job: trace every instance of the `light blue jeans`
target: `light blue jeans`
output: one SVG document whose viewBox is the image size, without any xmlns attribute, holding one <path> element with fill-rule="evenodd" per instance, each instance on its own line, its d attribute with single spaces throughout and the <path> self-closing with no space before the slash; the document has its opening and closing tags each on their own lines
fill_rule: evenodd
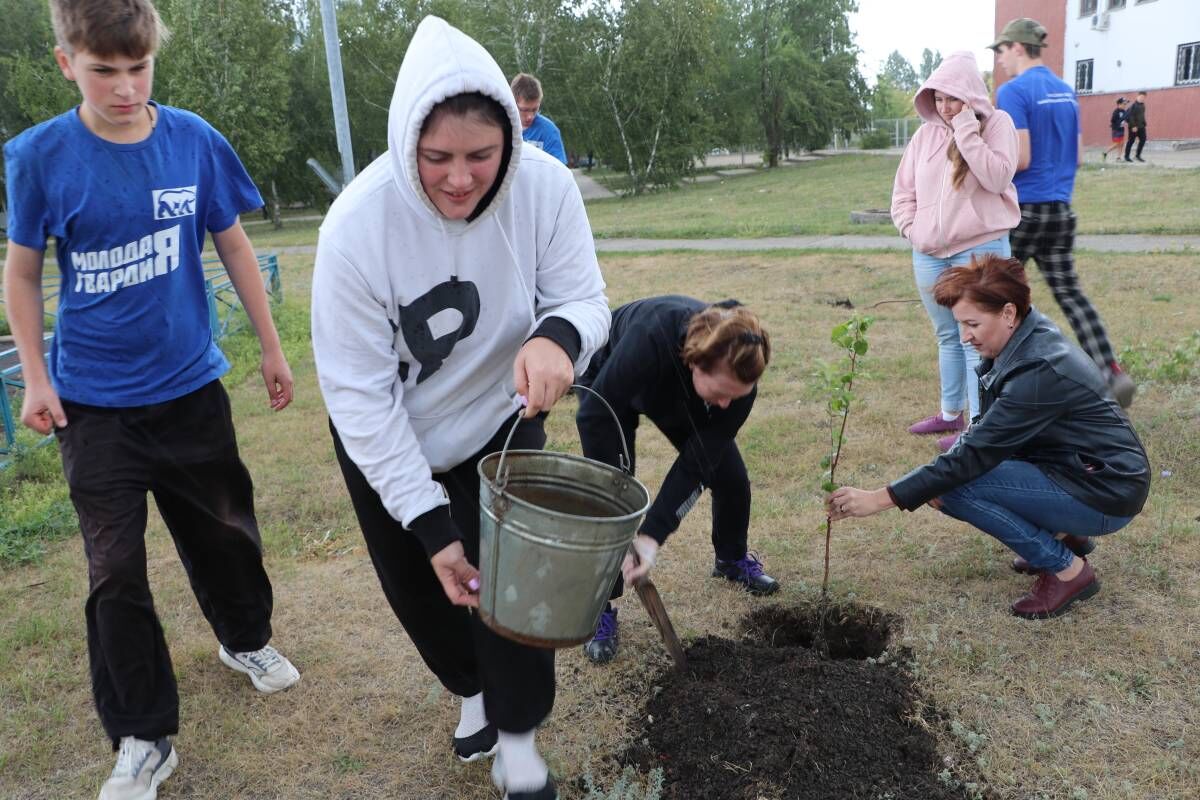
<svg viewBox="0 0 1200 800">
<path fill-rule="evenodd" d="M 1009 237 L 1005 235 L 1001 237 L 945 258 L 939 258 L 913 250 L 914 275 L 923 305 L 931 321 L 938 343 L 941 392 L 941 411 L 951 415 L 966 410 L 968 421 L 979 413 L 979 390 L 974 368 L 979 362 L 979 356 L 974 347 L 962 343 L 957 324 L 950 309 L 939 305 L 933 300 L 933 286 L 942 273 L 951 267 L 968 264 L 973 255 L 990 253 L 1010 257 Z"/>
<path fill-rule="evenodd" d="M 1132 518 L 1106 515 L 1071 496 L 1031 463 L 1009 458 L 978 478 L 942 495 L 942 513 L 970 524 L 991 535 L 1028 561 L 1035 570 L 1059 572 L 1071 565 L 1074 555 L 1054 534 L 1061 533 L 1090 537 L 1108 534 L 1126 526 Z"/>
</svg>

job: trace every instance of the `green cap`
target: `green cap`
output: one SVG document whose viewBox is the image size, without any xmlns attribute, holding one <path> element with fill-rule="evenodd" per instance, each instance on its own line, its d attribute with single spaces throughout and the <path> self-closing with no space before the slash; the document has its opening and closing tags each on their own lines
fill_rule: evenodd
<svg viewBox="0 0 1200 800">
<path fill-rule="evenodd" d="M 1044 48 L 1047 31 L 1041 24 L 1031 18 L 1021 17 L 1012 20 L 1006 25 L 996 40 L 988 48 L 994 50 L 1004 43 L 1018 43 Z"/>
</svg>

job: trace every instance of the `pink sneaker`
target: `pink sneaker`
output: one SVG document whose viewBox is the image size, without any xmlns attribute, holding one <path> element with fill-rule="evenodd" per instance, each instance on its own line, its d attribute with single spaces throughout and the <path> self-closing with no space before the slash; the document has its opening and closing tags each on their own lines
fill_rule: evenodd
<svg viewBox="0 0 1200 800">
<path fill-rule="evenodd" d="M 960 432 L 941 437 L 937 440 L 937 444 L 941 452 L 948 452 L 957 442 L 962 432 Z"/>
<path fill-rule="evenodd" d="M 923 435 L 961 431 L 965 426 L 962 412 L 953 420 L 946 421 L 940 412 L 915 423 L 908 428 L 909 432 L 916 435 Z"/>
</svg>

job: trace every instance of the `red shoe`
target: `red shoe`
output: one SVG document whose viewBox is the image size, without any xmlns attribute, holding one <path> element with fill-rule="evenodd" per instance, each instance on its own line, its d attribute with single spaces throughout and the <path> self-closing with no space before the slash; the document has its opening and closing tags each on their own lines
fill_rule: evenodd
<svg viewBox="0 0 1200 800">
<path fill-rule="evenodd" d="M 941 437 L 937 440 L 937 444 L 940 451 L 944 453 L 950 451 L 957 442 L 962 433 L 960 432 Z"/>
<path fill-rule="evenodd" d="M 1061 541 L 1076 555 L 1082 557 L 1089 555 L 1096 548 L 1094 538 L 1083 536 L 1067 535 Z M 1032 568 L 1027 560 L 1017 555 L 1011 562 L 1011 567 L 1016 573 L 1035 575 L 1041 571 Z"/>
<path fill-rule="evenodd" d="M 1084 559 L 1084 566 L 1078 575 L 1070 581 L 1062 581 L 1052 573 L 1043 573 L 1039 575 L 1029 593 L 1020 598 L 1011 605 L 1011 610 L 1014 615 L 1027 619 L 1046 619 L 1059 616 L 1067 612 L 1071 605 L 1095 595 L 1099 590 L 1100 584 L 1088 562 Z"/>
<path fill-rule="evenodd" d="M 965 426 L 964 418 L 962 412 L 954 420 L 945 420 L 940 412 L 932 416 L 925 418 L 915 423 L 908 428 L 909 432 L 916 435 L 923 435 L 961 431 Z"/>
</svg>

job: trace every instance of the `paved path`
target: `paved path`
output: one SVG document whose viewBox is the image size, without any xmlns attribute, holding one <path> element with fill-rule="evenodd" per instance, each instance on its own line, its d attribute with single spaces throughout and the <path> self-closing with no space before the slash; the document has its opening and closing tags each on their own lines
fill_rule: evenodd
<svg viewBox="0 0 1200 800">
<path fill-rule="evenodd" d="M 611 198 L 617 195 L 594 179 L 582 169 L 577 168 L 572 170 L 574 176 L 581 193 L 583 200 L 587 200 Z"/>
<path fill-rule="evenodd" d="M 598 252 L 645 252 L 665 250 L 713 251 L 814 250 L 884 250 L 909 251 L 912 247 L 907 241 L 897 236 L 840 235 L 836 236 L 803 236 L 744 239 L 730 238 L 698 239 L 661 239 L 597 238 L 595 244 Z M 1076 249 L 1098 252 L 1132 253 L 1155 252 L 1200 252 L 1200 235 L 1180 236 L 1114 235 L 1082 235 L 1077 238 Z M 298 245 L 275 248 L 273 252 L 285 255 L 315 253 L 315 245 Z"/>
</svg>

